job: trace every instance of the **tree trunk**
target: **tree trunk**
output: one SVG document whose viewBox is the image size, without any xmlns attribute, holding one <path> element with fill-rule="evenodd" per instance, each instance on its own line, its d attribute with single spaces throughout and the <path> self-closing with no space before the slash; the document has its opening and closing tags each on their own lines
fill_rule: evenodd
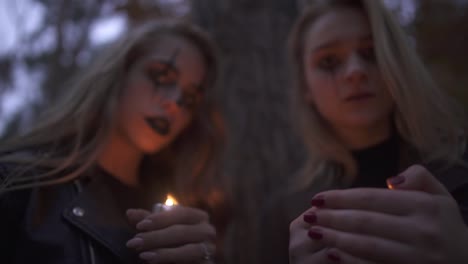
<svg viewBox="0 0 468 264">
<path fill-rule="evenodd" d="M 228 255 L 229 263 L 256 263 L 256 249 L 257 233 L 262 207 L 267 204 L 272 192 L 287 180 L 299 163 L 302 151 L 292 133 L 288 99 L 289 84 L 286 61 L 286 38 L 296 14 L 296 7 L 293 0 L 260 1 L 196 0 L 193 5 L 195 20 L 211 32 L 220 47 L 223 64 L 222 70 L 223 76 L 217 92 L 227 120 L 229 141 L 226 159 L 226 174 L 233 179 L 235 215 L 237 223 L 232 229 L 234 249 Z"/>
</svg>

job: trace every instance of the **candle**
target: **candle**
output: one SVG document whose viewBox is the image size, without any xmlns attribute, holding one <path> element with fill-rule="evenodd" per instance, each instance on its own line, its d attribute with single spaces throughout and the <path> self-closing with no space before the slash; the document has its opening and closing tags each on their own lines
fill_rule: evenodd
<svg viewBox="0 0 468 264">
<path fill-rule="evenodd" d="M 153 207 L 153 212 L 158 212 L 171 210 L 174 206 L 178 205 L 178 203 L 176 199 L 170 194 L 167 194 L 167 196 L 166 200 L 164 204 L 160 203 L 155 204 Z"/>
</svg>

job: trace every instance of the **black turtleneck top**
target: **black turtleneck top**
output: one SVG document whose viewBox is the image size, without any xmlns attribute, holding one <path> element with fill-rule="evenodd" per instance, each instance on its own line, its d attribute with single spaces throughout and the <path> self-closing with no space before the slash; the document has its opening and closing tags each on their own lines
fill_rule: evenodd
<svg viewBox="0 0 468 264">
<path fill-rule="evenodd" d="M 394 135 L 384 141 L 370 147 L 364 149 L 353 151 L 352 154 L 356 161 L 358 169 L 358 173 L 356 178 L 351 187 L 366 187 L 387 188 L 386 179 L 399 173 L 399 143 L 398 136 Z"/>
<path fill-rule="evenodd" d="M 117 207 L 121 210 L 122 215 L 125 215 L 126 209 L 143 209 L 151 211 L 152 209 L 152 205 L 158 202 L 164 202 L 165 197 L 165 193 L 163 188 L 155 183 L 155 179 L 150 179 L 147 177 L 142 177 L 142 183 L 136 187 L 132 187 L 124 184 L 111 174 L 104 169 L 98 166 L 97 170 L 101 179 L 107 186 Z"/>
</svg>

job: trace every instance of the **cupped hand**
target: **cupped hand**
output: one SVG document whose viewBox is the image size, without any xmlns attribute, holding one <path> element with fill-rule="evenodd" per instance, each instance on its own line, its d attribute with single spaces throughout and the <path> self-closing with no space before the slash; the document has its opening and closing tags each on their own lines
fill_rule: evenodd
<svg viewBox="0 0 468 264">
<path fill-rule="evenodd" d="M 313 241 L 310 253 L 302 252 L 300 258 L 304 259 L 320 252 L 313 251 L 319 248 L 327 248 L 322 254 L 322 259 L 327 257 L 327 261 L 346 263 L 390 263 L 394 264 L 413 263 L 468 263 L 468 252 L 465 247 L 468 243 L 468 231 L 463 221 L 457 204 L 443 185 L 439 183 L 431 173 L 421 166 L 414 165 L 398 176 L 387 180 L 391 190 L 366 188 L 327 191 L 316 195 L 311 203 L 319 209 L 309 209 L 302 218 L 303 226 L 310 223 L 311 227 L 300 234 L 291 231 L 291 241 L 301 240 L 304 245 L 306 238 Z M 290 251 L 291 255 L 297 254 Z"/>
<path fill-rule="evenodd" d="M 290 234 L 289 249 L 289 263 L 292 264 L 323 263 L 326 259 L 326 248 L 320 242 L 310 239 L 307 232 L 311 226 L 308 222 L 315 221 L 309 217 L 315 217 L 312 212 L 316 211 L 315 206 L 305 212 L 300 216 L 291 222 L 289 229 Z"/>
<path fill-rule="evenodd" d="M 320 240 L 321 238 L 321 234 L 316 234 L 309 232 L 312 226 L 316 224 L 317 220 L 317 212 L 318 208 L 314 206 L 305 212 L 300 216 L 291 222 L 290 227 L 289 256 L 289 264 L 315 264 L 342 263 L 365 264 L 373 264 L 373 262 L 355 257 L 347 253 L 334 248 L 330 248 Z"/>
<path fill-rule="evenodd" d="M 174 206 L 171 210 L 154 213 L 139 209 L 132 209 L 126 212 L 129 222 L 135 224 L 136 228 L 139 232 L 136 236 L 127 242 L 127 247 L 132 248 L 140 252 L 140 257 L 150 263 L 199 263 L 208 256 L 213 255 L 216 250 L 215 246 L 213 242 L 216 237 L 216 231 L 213 225 L 209 224 L 209 217 L 207 213 L 201 210 L 195 208 L 180 206 Z"/>
</svg>

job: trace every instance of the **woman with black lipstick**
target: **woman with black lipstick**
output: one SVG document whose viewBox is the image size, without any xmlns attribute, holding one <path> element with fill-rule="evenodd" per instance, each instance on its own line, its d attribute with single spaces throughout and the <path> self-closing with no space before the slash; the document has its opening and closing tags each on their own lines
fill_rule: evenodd
<svg viewBox="0 0 468 264">
<path fill-rule="evenodd" d="M 0 199 L 0 235 L 1 263 L 139 263 L 211 263 L 221 255 L 223 232 L 226 225 L 228 200 L 218 168 L 218 160 L 223 140 L 223 124 L 213 101 L 213 90 L 217 76 L 217 62 L 211 42 L 203 32 L 191 25 L 175 21 L 162 21 L 143 25 L 133 29 L 106 50 L 73 81 L 69 91 L 43 115 L 43 119 L 30 131 L 5 143 L 1 148 Z M 165 200 L 167 193 L 174 195 L 180 204 L 169 211 L 152 212 L 153 204 Z"/>
<path fill-rule="evenodd" d="M 386 263 L 390 264 L 417 263 L 468 263 L 468 228 L 468 169 L 463 160 L 464 144 L 462 120 L 450 101 L 435 85 L 398 24 L 380 0 L 322 0 L 310 5 L 298 19 L 290 36 L 290 61 L 296 83 L 292 90 L 294 117 L 308 151 L 308 155 L 303 171 L 296 176 L 294 192 L 283 195 L 279 202 L 274 203 L 265 216 L 262 246 L 263 263 L 289 263 L 293 264 L 308 263 Z"/>
</svg>

